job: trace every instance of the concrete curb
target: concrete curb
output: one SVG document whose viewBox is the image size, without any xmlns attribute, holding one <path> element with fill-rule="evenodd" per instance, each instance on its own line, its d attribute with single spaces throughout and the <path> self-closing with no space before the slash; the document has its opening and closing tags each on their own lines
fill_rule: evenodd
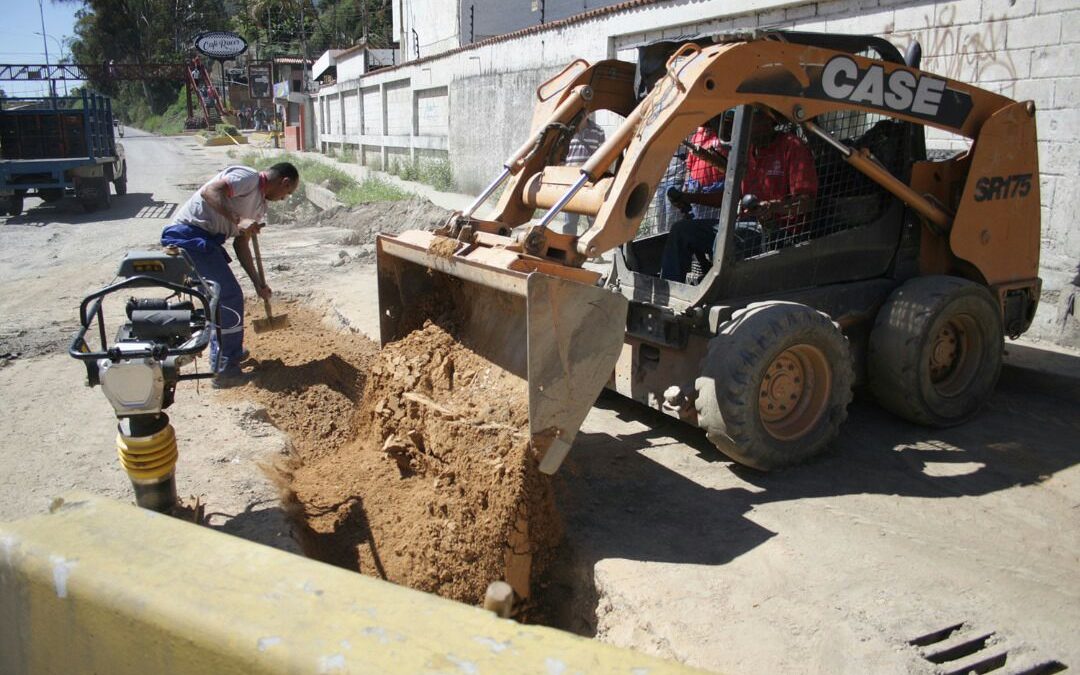
<svg viewBox="0 0 1080 675">
<path fill-rule="evenodd" d="M 321 210 L 325 210 L 344 205 L 338 201 L 334 192 L 319 185 L 305 182 L 301 182 L 304 187 L 305 197 L 313 204 Z"/>
</svg>

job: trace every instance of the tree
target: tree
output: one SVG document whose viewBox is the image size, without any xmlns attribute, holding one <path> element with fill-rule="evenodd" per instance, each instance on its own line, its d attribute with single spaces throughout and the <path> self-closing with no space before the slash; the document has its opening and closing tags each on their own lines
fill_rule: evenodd
<svg viewBox="0 0 1080 675">
<path fill-rule="evenodd" d="M 189 50 L 192 36 L 202 30 L 229 30 L 229 19 L 222 0 L 176 0 L 169 2 L 150 0 L 58 0 L 67 3 L 78 3 L 83 6 L 76 14 L 75 36 L 71 45 L 72 62 L 88 64 L 182 62 Z M 145 107 L 150 112 L 159 113 L 175 99 L 182 82 L 116 81 L 106 76 L 89 83 L 96 89 L 114 97 L 120 109 Z"/>
<path fill-rule="evenodd" d="M 192 42 L 196 33 L 214 30 L 232 30 L 243 36 L 260 59 L 286 54 L 297 55 L 304 53 L 304 41 L 307 57 L 314 57 L 330 48 L 346 48 L 366 41 L 371 47 L 388 47 L 392 45 L 390 0 L 222 0 L 53 0 L 57 2 L 82 5 L 76 14 L 75 37 L 71 44 L 72 62 L 85 64 L 182 62 L 193 53 Z M 159 114 L 177 98 L 182 81 L 117 81 L 106 77 L 89 82 L 92 88 L 112 96 L 116 107 L 136 121 L 152 113 Z"/>
</svg>

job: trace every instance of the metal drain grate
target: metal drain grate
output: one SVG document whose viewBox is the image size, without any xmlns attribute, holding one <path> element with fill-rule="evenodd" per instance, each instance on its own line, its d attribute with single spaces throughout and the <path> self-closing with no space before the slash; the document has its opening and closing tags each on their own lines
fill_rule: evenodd
<svg viewBox="0 0 1080 675">
<path fill-rule="evenodd" d="M 141 208 L 134 217 L 137 218 L 161 219 L 170 218 L 178 206 L 176 203 L 166 202 L 155 202 Z"/>
<path fill-rule="evenodd" d="M 997 675 L 1050 675 L 1067 670 L 1067 666 L 1056 660 L 1043 659 L 1027 650 L 1017 650 L 1011 654 L 1005 641 L 991 631 L 980 631 L 964 623 L 958 623 L 909 640 L 909 644 L 917 648 L 926 660 L 939 666 L 938 672 L 944 675 L 962 675 L 990 673 Z"/>
</svg>

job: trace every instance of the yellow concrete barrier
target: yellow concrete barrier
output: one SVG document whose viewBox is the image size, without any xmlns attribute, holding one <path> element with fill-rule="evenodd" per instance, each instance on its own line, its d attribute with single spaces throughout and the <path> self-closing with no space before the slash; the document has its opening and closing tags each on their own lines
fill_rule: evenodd
<svg viewBox="0 0 1080 675">
<path fill-rule="evenodd" d="M 78 493 L 69 495 L 52 513 L 0 525 L 0 673 L 218 674 L 233 673 L 560 673 L 671 673 L 696 672 L 682 666 L 543 627 L 523 626 L 485 611 L 377 580 L 101 497 Z"/>
</svg>

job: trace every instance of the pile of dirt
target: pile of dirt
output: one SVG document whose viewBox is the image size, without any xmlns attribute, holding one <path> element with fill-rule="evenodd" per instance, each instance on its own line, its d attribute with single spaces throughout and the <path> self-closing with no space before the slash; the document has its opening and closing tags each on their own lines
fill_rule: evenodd
<svg viewBox="0 0 1080 675">
<path fill-rule="evenodd" d="M 281 307 L 290 314 L 290 329 L 253 336 L 249 345 L 257 362 L 255 382 L 227 395 L 259 399 L 273 422 L 292 436 L 295 449 L 292 464 L 282 471 L 288 495 L 302 526 L 301 546 L 312 557 L 424 591 L 476 605 L 490 582 L 504 578 L 523 596 L 545 568 L 562 534 L 549 479 L 540 473 L 528 439 L 528 411 L 523 382 L 460 345 L 450 331 L 431 323 L 379 351 L 364 336 L 335 333 L 298 305 Z"/>
<path fill-rule="evenodd" d="M 275 229 L 288 229 L 292 227 L 296 227 L 299 223 L 306 222 L 318 216 L 321 210 L 306 198 L 304 190 L 298 189 L 285 200 L 268 202 L 267 222 L 272 224 Z"/>
<path fill-rule="evenodd" d="M 248 325 L 245 342 L 253 357 L 246 367 L 251 367 L 254 376 L 252 385 L 227 392 L 225 396 L 251 399 L 263 405 L 275 425 L 289 435 L 295 448 L 307 457 L 337 448 L 357 437 L 356 409 L 362 394 L 367 372 L 378 350 L 374 342 L 359 333 L 343 332 L 333 325 L 324 323 L 320 315 L 298 302 L 275 302 L 275 315 L 289 315 L 287 328 L 257 334 Z M 262 305 L 249 304 L 246 312 L 247 320 L 264 317 Z"/>
<path fill-rule="evenodd" d="M 360 254 L 373 254 L 373 247 L 377 233 L 396 234 L 409 229 L 434 229 L 446 220 L 450 212 L 423 198 L 411 197 L 400 201 L 376 202 L 349 207 L 341 206 L 317 213 L 297 221 L 296 227 L 327 227 L 349 230 L 337 244 L 344 246 L 357 246 L 370 248 Z"/>
</svg>

